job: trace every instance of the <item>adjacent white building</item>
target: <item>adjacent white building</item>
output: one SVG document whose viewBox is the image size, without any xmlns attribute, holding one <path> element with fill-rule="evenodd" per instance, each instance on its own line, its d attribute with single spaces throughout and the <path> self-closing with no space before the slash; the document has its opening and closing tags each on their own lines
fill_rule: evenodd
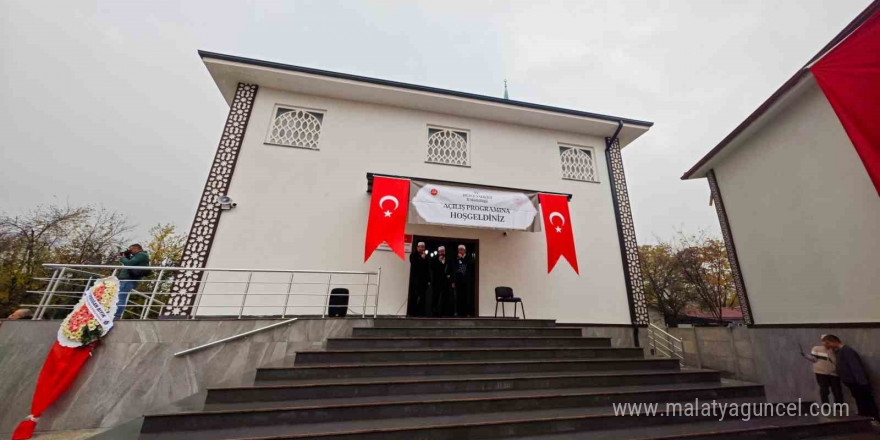
<svg viewBox="0 0 880 440">
<path fill-rule="evenodd" d="M 746 322 L 761 325 L 857 326 L 862 323 L 874 328 L 880 320 L 880 201 L 867 171 L 838 117 L 808 67 L 837 46 L 879 9 L 876 3 L 869 7 L 733 131 L 684 175 L 683 179 L 707 178 L 727 246 Z"/>
<path fill-rule="evenodd" d="M 581 275 L 562 262 L 548 275 L 544 233 L 412 224 L 407 224 L 407 235 L 472 242 L 478 250 L 477 306 L 480 316 L 492 316 L 495 308 L 494 287 L 511 286 L 524 301 L 528 317 L 608 324 L 647 324 L 635 239 L 620 152 L 652 126 L 647 122 L 217 54 L 200 52 L 204 63 L 230 107 L 230 113 L 185 252 L 183 265 L 195 267 L 336 270 L 382 270 L 378 315 L 404 314 L 410 266 L 388 251 L 378 251 L 364 264 L 363 251 L 369 201 L 368 177 L 375 174 L 418 178 L 424 181 L 502 190 L 567 193 Z M 203 297 L 198 314 L 227 314 L 240 303 L 241 297 Z M 180 288 L 165 316 L 185 316 L 193 312 L 192 294 L 197 282 Z M 220 211 L 217 196 L 226 194 L 236 204 L 235 209 Z M 249 314 L 280 314 L 282 306 L 276 308 L 247 308 Z M 318 308 L 295 313 L 321 313 Z M 353 308 L 362 300 L 352 297 Z"/>
</svg>

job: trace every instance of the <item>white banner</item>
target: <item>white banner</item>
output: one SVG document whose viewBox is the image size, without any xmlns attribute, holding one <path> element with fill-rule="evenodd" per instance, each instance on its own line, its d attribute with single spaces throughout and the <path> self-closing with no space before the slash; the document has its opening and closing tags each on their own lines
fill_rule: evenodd
<svg viewBox="0 0 880 440">
<path fill-rule="evenodd" d="M 443 225 L 513 230 L 533 230 L 537 211 L 534 201 L 526 193 L 458 186 L 442 185 L 424 182 L 411 199 L 412 208 L 416 208 L 410 211 L 411 222 Z M 413 219 L 413 211 L 417 213 L 418 218 Z"/>
</svg>

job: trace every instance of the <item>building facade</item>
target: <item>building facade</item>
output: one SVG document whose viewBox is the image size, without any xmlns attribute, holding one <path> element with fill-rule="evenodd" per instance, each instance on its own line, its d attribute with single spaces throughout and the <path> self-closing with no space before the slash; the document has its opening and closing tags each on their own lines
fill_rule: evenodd
<svg viewBox="0 0 880 440">
<path fill-rule="evenodd" d="M 880 8 L 875 2 L 706 156 L 684 175 L 683 179 L 707 178 L 735 274 L 737 291 L 747 323 L 793 325 L 880 323 L 880 271 L 872 269 L 880 258 L 880 205 L 877 191 L 851 140 L 809 68 L 831 49 L 836 47 Z"/>
<path fill-rule="evenodd" d="M 686 179 L 707 179 L 723 235 L 747 329 L 739 332 L 737 343 L 729 343 L 738 371 L 753 371 L 743 377 L 765 383 L 771 400 L 816 399 L 816 383 L 811 370 L 798 353 L 800 348 L 818 345 L 821 334 L 834 334 L 860 353 L 877 397 L 880 386 L 880 278 L 877 263 L 880 258 L 880 186 L 874 186 L 869 169 L 873 164 L 854 143 L 852 130 L 841 122 L 840 107 L 835 107 L 813 70 L 838 49 L 848 51 L 857 68 L 838 62 L 835 68 L 843 67 L 843 88 L 852 91 L 856 84 L 872 86 L 855 93 L 857 106 L 870 105 L 877 95 L 876 68 L 865 68 L 864 57 L 879 62 L 876 51 L 858 54 L 866 40 L 880 42 L 880 2 L 875 1 L 681 178 Z M 876 113 L 855 115 L 876 122 Z"/>
<path fill-rule="evenodd" d="M 496 286 L 510 286 L 524 301 L 528 317 L 611 324 L 647 323 L 634 233 L 619 149 L 649 130 L 651 123 L 576 111 L 202 52 L 201 57 L 230 107 L 230 113 L 185 252 L 183 264 L 194 267 L 373 271 L 381 268 L 378 315 L 405 314 L 410 265 L 389 251 L 377 251 L 365 264 L 362 253 L 369 207 L 368 174 L 402 176 L 469 187 L 568 194 L 580 275 L 562 262 L 548 275 L 544 232 L 506 231 L 409 223 L 405 231 L 417 240 L 431 238 L 467 244 L 477 263 L 476 303 L 479 316 L 494 315 Z M 216 295 L 206 289 L 196 312 L 194 302 L 200 279 L 176 279 L 176 293 L 164 316 L 228 315 L 241 304 L 242 296 Z M 265 299 L 247 298 L 247 314 L 280 315 L 284 305 L 268 295 Z M 285 314 L 320 314 L 324 299 L 316 289 L 314 301 L 287 307 Z M 287 280 L 251 280 L 251 293 L 277 288 Z M 236 204 L 233 209 L 220 210 L 217 199 L 223 194 Z M 351 307 L 359 311 L 364 299 L 352 288 Z M 309 280 L 300 279 L 296 288 L 308 291 Z M 350 280 L 340 275 L 332 283 L 346 284 Z M 228 279 L 230 285 L 247 281 Z"/>
</svg>

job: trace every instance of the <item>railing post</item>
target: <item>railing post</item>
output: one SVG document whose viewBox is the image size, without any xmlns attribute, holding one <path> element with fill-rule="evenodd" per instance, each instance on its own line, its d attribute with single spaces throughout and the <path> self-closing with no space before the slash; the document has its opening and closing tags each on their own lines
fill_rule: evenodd
<svg viewBox="0 0 880 440">
<path fill-rule="evenodd" d="M 39 304 L 36 310 L 31 319 L 34 320 L 41 318 L 44 310 L 44 305 L 46 301 L 48 292 L 53 291 L 54 286 L 57 282 L 59 273 L 59 269 L 56 268 L 53 272 L 52 276 L 50 280 L 42 294 Z"/>
<path fill-rule="evenodd" d="M 240 309 L 238 316 L 238 319 L 241 319 L 249 290 L 250 285 L 253 273 L 254 272 L 249 272 L 248 274 L 248 278 L 246 284 Z"/>
<path fill-rule="evenodd" d="M 295 272 L 291 272 L 288 284 L 287 293 L 285 298 L 284 307 L 281 315 L 282 319 L 285 318 L 286 312 L 287 307 L 288 309 L 289 300 L 293 282 L 295 274 Z"/>
<path fill-rule="evenodd" d="M 51 289 L 48 293 L 48 296 L 44 293 L 45 300 L 42 305 L 42 308 L 39 315 L 36 319 L 42 319 L 45 313 L 46 308 L 49 306 L 54 295 L 66 272 L 67 267 L 62 267 L 54 284 Z"/>
<path fill-rule="evenodd" d="M 374 307 L 374 318 L 377 318 L 378 311 L 379 299 L 381 279 L 381 267 L 379 267 L 376 272 L 377 278 L 377 291 L 375 296 Z"/>
<path fill-rule="evenodd" d="M 196 319 L 198 310 L 200 306 L 200 303 L 204 294 L 204 290 L 207 285 L 210 272 L 204 270 L 204 274 L 199 281 L 199 285 L 196 290 L 196 295 L 195 304 L 192 315 L 191 319 Z"/>
<path fill-rule="evenodd" d="M 322 311 L 322 318 L 326 318 L 327 312 L 329 305 L 331 288 L 332 282 L 332 278 L 333 274 L 331 273 L 330 273 L 328 278 L 327 291 L 325 299 L 325 303 L 324 307 Z"/>
<path fill-rule="evenodd" d="M 363 300 L 362 317 L 363 318 L 365 318 L 366 314 L 367 303 L 368 301 L 369 296 L 370 278 L 370 274 L 366 274 L 365 292 Z"/>
<path fill-rule="evenodd" d="M 164 268 L 159 273 L 157 278 L 152 292 L 146 307 L 142 310 L 141 317 L 142 320 L 147 318 L 150 312 L 150 311 L 164 274 Z"/>
</svg>

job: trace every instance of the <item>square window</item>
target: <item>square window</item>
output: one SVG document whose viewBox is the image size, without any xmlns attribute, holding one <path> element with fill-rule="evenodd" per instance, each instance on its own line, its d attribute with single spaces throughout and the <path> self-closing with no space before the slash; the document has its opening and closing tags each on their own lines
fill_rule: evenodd
<svg viewBox="0 0 880 440">
<path fill-rule="evenodd" d="M 594 152 L 592 148 L 576 147 L 563 145 L 559 145 L 561 167 L 563 180 L 564 179 L 593 182 L 597 182 L 594 157 Z"/>
<path fill-rule="evenodd" d="M 426 162 L 441 164 L 461 166 L 470 166 L 469 135 L 468 131 L 454 129 L 434 127 L 428 127 L 427 152 Z"/>
<path fill-rule="evenodd" d="M 266 143 L 317 150 L 324 115 L 320 112 L 295 108 L 276 106 Z"/>
</svg>

